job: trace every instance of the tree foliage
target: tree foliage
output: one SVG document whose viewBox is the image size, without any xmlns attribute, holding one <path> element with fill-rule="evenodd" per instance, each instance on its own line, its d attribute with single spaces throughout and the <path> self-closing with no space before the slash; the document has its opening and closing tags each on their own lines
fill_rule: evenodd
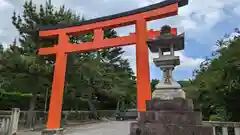
<svg viewBox="0 0 240 135">
<path fill-rule="evenodd" d="M 240 121 L 239 112 L 240 108 L 238 102 L 240 101 L 238 97 L 240 93 L 239 89 L 240 89 L 239 77 L 240 75 L 240 36 L 236 36 L 233 38 L 229 37 L 229 38 L 224 37 L 224 39 L 218 41 L 217 44 L 218 48 L 213 54 L 213 58 L 205 60 L 195 72 L 195 79 L 190 83 L 192 83 L 190 87 L 192 87 L 191 91 L 195 94 L 195 98 L 200 105 L 204 113 L 205 119 L 231 120 L 236 121 Z M 234 31 L 237 32 L 239 31 Z"/>
<path fill-rule="evenodd" d="M 43 26 L 65 24 L 77 24 L 85 20 L 85 19 L 62 6 L 58 9 L 48 3 L 38 6 L 31 1 L 26 1 L 23 7 L 23 13 L 13 13 L 12 20 L 13 25 L 19 33 L 19 39 L 17 39 L 5 49 L 0 44 L 0 86 L 2 94 L 5 94 L 13 92 L 19 92 L 20 94 L 16 94 L 20 98 L 24 97 L 22 94 L 30 94 L 28 99 L 30 103 L 28 107 L 30 111 L 34 110 L 39 102 L 39 96 L 45 98 L 46 94 L 50 95 L 51 86 L 55 61 L 55 55 L 45 56 L 41 56 L 37 55 L 38 49 L 42 47 L 49 47 L 52 45 L 57 44 L 58 39 L 39 39 L 38 32 L 39 27 Z M 111 103 L 116 105 L 118 99 L 123 98 L 127 100 L 132 100 L 132 97 L 135 97 L 135 77 L 128 60 L 123 58 L 122 55 L 125 52 L 119 47 L 115 48 L 109 48 L 93 52 L 68 54 L 67 67 L 64 96 L 64 102 L 63 109 L 85 109 L 81 107 L 86 102 L 89 106 L 89 108 L 84 108 L 93 110 L 97 107 L 108 108 L 104 107 L 105 101 L 111 101 Z M 70 42 L 74 44 L 84 42 L 88 42 L 93 40 L 93 31 L 84 35 L 70 36 Z M 104 31 L 104 38 L 110 38 L 117 37 L 117 33 L 112 28 Z M 11 106 L 3 108 L 9 110 Z M 7 100 L 5 97 L 5 99 L 1 98 L 0 100 Z"/>
</svg>

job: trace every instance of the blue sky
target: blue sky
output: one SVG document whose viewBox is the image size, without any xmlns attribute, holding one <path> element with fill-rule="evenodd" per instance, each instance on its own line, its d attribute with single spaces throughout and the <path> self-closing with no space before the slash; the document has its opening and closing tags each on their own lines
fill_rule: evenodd
<svg viewBox="0 0 240 135">
<path fill-rule="evenodd" d="M 179 15 L 165 19 L 154 21 L 148 23 L 148 29 L 159 30 L 163 24 L 167 24 L 178 28 L 179 32 L 185 32 L 186 36 L 184 51 L 176 52 L 177 55 L 180 56 L 181 64 L 174 72 L 174 78 L 177 80 L 181 80 L 191 78 L 193 69 L 197 68 L 201 62 L 205 59 L 206 56 L 210 56 L 212 51 L 214 50 L 214 45 L 217 40 L 221 38 L 227 33 L 232 33 L 234 28 L 240 27 L 240 0 L 189 0 L 189 5 L 180 9 L 179 11 Z M 93 18 L 117 13 L 145 6 L 159 1 L 161 0 L 89 0 L 85 1 L 79 0 L 52 0 L 52 3 L 57 7 L 64 4 L 75 12 L 83 15 L 87 18 Z M 0 0 L 0 16 L 3 21 L 0 22 L 0 42 L 6 46 L 14 40 L 18 35 L 18 34 L 11 24 L 11 15 L 14 10 L 21 14 L 22 10 L 22 5 L 25 0 Z M 124 47 L 125 52 L 124 57 L 128 58 L 134 71 L 135 71 L 135 50 L 134 46 Z M 151 78 L 161 79 L 161 72 L 152 62 L 152 58 L 157 56 L 150 53 L 149 60 L 150 60 Z M 116 29 L 119 35 L 124 35 L 134 31 L 134 26 L 124 28 Z M 34 3 L 39 4 L 45 3 L 45 0 L 33 0 Z"/>
</svg>

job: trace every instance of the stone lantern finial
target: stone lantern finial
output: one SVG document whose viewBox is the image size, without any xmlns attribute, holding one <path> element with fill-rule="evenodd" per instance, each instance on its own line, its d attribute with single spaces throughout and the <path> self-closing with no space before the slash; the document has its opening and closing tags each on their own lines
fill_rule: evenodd
<svg viewBox="0 0 240 135">
<path fill-rule="evenodd" d="M 165 25 L 161 27 L 161 31 L 160 36 L 168 34 L 171 34 L 171 27 L 169 25 Z"/>
</svg>

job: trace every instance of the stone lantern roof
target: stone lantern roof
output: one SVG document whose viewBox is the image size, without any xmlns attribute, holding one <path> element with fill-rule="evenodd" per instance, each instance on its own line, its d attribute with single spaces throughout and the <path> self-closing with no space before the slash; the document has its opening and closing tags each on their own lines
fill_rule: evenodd
<svg viewBox="0 0 240 135">
<path fill-rule="evenodd" d="M 172 45 L 173 45 L 173 50 L 176 51 L 183 50 L 184 48 L 184 33 L 183 33 L 179 35 L 175 35 L 171 34 L 171 27 L 167 25 L 166 25 L 161 28 L 161 32 L 159 36 L 153 39 L 147 41 L 148 46 L 151 52 L 155 53 L 159 52 L 159 50 L 160 48 L 162 52 L 169 52 Z"/>
</svg>

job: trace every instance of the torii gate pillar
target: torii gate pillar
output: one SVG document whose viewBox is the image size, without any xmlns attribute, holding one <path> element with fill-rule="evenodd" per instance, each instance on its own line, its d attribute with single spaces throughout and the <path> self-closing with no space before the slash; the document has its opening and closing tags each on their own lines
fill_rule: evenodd
<svg viewBox="0 0 240 135">
<path fill-rule="evenodd" d="M 138 19 L 136 23 L 136 33 L 137 38 L 136 43 L 136 63 L 137 67 L 136 71 L 137 77 L 137 98 L 138 110 L 139 112 L 143 112 L 146 111 L 146 100 L 151 100 L 151 96 L 150 77 L 149 62 L 148 47 L 146 43 L 146 38 L 142 38 L 145 37 L 147 37 L 147 25 L 145 20 L 143 19 Z"/>
</svg>

